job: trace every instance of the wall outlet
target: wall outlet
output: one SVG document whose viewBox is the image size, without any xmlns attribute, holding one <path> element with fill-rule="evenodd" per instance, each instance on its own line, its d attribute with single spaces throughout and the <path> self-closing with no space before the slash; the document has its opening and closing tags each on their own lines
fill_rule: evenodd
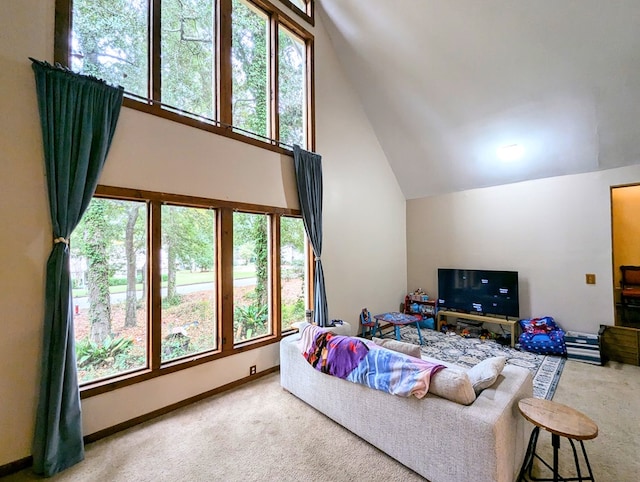
<svg viewBox="0 0 640 482">
<path fill-rule="evenodd" d="M 594 274 L 586 274 L 586 284 L 596 284 L 596 275 Z"/>
<path fill-rule="evenodd" d="M 256 373 L 256 365 L 252 365 L 254 366 L 250 366 L 250 375 L 255 375 Z"/>
</svg>

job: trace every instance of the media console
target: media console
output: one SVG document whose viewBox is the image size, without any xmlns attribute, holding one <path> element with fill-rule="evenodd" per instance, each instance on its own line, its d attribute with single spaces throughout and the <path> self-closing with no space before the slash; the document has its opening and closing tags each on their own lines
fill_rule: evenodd
<svg viewBox="0 0 640 482">
<path fill-rule="evenodd" d="M 516 320 L 511 320 L 504 318 L 500 318 L 489 316 L 480 315 L 468 313 L 464 313 L 452 311 L 441 310 L 437 312 L 437 330 L 440 331 L 442 324 L 442 319 L 448 317 L 454 317 L 462 319 L 466 319 L 488 323 L 503 325 L 509 326 L 511 335 L 511 347 L 515 346 L 517 322 Z"/>
</svg>

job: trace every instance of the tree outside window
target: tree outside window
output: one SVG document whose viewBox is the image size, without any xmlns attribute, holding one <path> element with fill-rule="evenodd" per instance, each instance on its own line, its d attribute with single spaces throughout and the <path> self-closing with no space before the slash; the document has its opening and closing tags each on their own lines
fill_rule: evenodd
<svg viewBox="0 0 640 482">
<path fill-rule="evenodd" d="M 146 275 L 146 206 L 144 202 L 113 200 L 94 198 L 89 205 L 81 221 L 72 234 L 70 242 L 71 262 L 71 274 L 74 308 L 74 328 L 77 362 L 80 383 L 92 381 L 116 374 L 147 367 L 148 363 L 146 356 L 147 330 Z"/>
</svg>

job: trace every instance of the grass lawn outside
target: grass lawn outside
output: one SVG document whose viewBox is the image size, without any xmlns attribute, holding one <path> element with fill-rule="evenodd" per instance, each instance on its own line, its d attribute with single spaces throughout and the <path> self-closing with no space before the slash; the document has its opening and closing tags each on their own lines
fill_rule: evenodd
<svg viewBox="0 0 640 482">
<path fill-rule="evenodd" d="M 180 271 L 176 275 L 176 283 L 178 286 L 211 282 L 215 274 L 212 272 L 202 272 Z M 255 268 L 252 266 L 239 266 L 234 268 L 234 280 L 244 279 L 248 278 L 255 277 Z M 119 285 L 117 286 L 111 286 L 109 289 L 110 293 L 122 293 L 126 291 L 126 285 Z M 78 289 L 73 289 L 73 297 L 82 297 L 87 296 L 87 289 L 83 288 Z M 142 290 L 142 283 L 136 285 L 136 290 Z M 163 287 L 167 287 L 167 282 L 163 281 L 161 285 Z"/>
</svg>

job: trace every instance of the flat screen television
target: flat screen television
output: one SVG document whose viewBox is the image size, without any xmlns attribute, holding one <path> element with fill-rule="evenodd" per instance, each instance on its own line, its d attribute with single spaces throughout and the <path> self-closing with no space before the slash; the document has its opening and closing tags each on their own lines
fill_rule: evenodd
<svg viewBox="0 0 640 482">
<path fill-rule="evenodd" d="M 519 317 L 518 272 L 511 271 L 479 270 L 439 268 L 438 273 L 438 309 L 510 317 Z"/>
</svg>

